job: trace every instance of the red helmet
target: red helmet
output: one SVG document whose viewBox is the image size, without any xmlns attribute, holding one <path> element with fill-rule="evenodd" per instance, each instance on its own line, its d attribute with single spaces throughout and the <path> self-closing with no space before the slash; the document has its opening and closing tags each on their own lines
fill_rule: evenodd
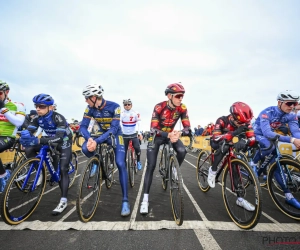
<svg viewBox="0 0 300 250">
<path fill-rule="evenodd" d="M 165 91 L 165 95 L 169 94 L 169 93 L 173 94 L 178 93 L 185 93 L 185 89 L 184 88 L 181 84 L 182 83 L 174 83 L 169 85 L 168 85 Z"/>
<path fill-rule="evenodd" d="M 230 108 L 230 112 L 234 119 L 239 122 L 242 123 L 249 123 L 253 117 L 253 112 L 251 108 L 246 104 L 242 102 L 234 102 Z"/>
</svg>

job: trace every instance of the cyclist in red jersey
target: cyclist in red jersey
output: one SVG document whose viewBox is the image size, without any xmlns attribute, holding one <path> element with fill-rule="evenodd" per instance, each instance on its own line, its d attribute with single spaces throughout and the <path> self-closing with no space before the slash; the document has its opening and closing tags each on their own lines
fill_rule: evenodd
<svg viewBox="0 0 300 250">
<path fill-rule="evenodd" d="M 153 173 L 156 166 L 157 157 L 160 145 L 167 142 L 170 140 L 173 144 L 174 149 L 177 153 L 177 158 L 180 166 L 184 159 L 186 154 L 186 150 L 184 145 L 179 139 L 181 132 L 174 130 L 174 128 L 179 118 L 181 118 L 182 124 L 184 129 L 183 132 L 185 134 L 190 134 L 190 123 L 186 106 L 182 102 L 185 92 L 184 87 L 179 83 L 175 83 L 167 86 L 165 93 L 169 100 L 157 104 L 154 108 L 153 114 L 152 115 L 150 132 L 152 135 L 156 132 L 156 136 L 153 142 L 150 137 L 147 149 L 147 168 L 144 181 L 144 194 L 140 209 L 140 214 L 147 214 L 149 205 L 149 192 L 153 177 Z"/>
<path fill-rule="evenodd" d="M 207 180 L 210 187 L 215 188 L 215 179 L 218 165 L 229 150 L 229 146 L 224 143 L 226 142 L 230 142 L 234 136 L 238 136 L 239 140 L 234 146 L 237 152 L 241 150 L 245 150 L 249 146 L 253 146 L 255 142 L 254 132 L 250 124 L 251 120 L 253 117 L 253 112 L 251 108 L 246 104 L 242 102 L 234 102 L 230 108 L 230 115 L 221 117 L 217 119 L 213 132 L 210 143 L 211 143 L 211 148 L 215 150 L 214 155 L 214 160 L 211 167 L 209 168 L 209 172 Z M 249 211 L 254 211 L 255 207 L 247 201 L 241 197 L 238 197 L 236 204 L 243 207 Z"/>
</svg>

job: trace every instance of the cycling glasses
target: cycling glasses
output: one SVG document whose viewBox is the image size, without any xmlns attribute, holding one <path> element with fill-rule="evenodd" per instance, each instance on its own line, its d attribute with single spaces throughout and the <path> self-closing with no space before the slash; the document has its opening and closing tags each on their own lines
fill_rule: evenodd
<svg viewBox="0 0 300 250">
<path fill-rule="evenodd" d="M 0 91 L 0 96 L 4 94 L 4 92 L 2 91 Z"/>
<path fill-rule="evenodd" d="M 37 110 L 37 108 L 41 109 L 45 109 L 49 106 L 41 104 L 40 104 L 36 104 L 34 105 Z"/>
<path fill-rule="evenodd" d="M 129 103 L 125 104 L 123 105 L 125 106 L 131 106 L 131 104 Z"/>
<path fill-rule="evenodd" d="M 184 96 L 184 94 L 173 94 L 172 96 L 178 99 L 185 97 Z"/>
<path fill-rule="evenodd" d="M 284 102 L 287 106 L 291 107 L 293 104 L 293 106 L 297 106 L 298 104 L 298 102 Z"/>
</svg>

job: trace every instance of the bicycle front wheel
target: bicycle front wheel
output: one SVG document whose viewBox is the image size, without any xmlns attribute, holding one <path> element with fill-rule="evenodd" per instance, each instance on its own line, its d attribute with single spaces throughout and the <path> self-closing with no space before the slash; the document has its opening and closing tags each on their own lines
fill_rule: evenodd
<svg viewBox="0 0 300 250">
<path fill-rule="evenodd" d="M 88 222 L 93 216 L 97 208 L 98 203 L 100 199 L 101 188 L 102 176 L 102 172 L 100 168 L 100 163 L 98 157 L 92 157 L 88 162 L 85 168 L 82 173 L 79 183 L 77 194 L 76 203 L 76 208 L 79 219 L 83 222 Z"/>
<path fill-rule="evenodd" d="M 69 165 L 69 169 L 68 173 L 69 177 L 69 184 L 68 188 L 70 188 L 73 184 L 76 178 L 77 173 L 78 169 L 78 158 L 76 152 L 73 151 L 71 157 L 71 159 Z"/>
<path fill-rule="evenodd" d="M 280 184 L 283 183 L 281 174 L 275 161 L 270 167 L 268 174 L 267 184 L 270 195 L 277 207 L 285 214 L 293 219 L 300 220 L 300 210 L 296 208 L 287 202 L 284 191 Z M 299 203 L 300 199 L 300 165 L 297 161 L 289 159 L 283 159 L 278 160 L 282 168 L 285 181 L 287 184 L 287 188 L 294 197 Z"/>
<path fill-rule="evenodd" d="M 209 168 L 212 164 L 211 159 L 211 154 L 208 152 L 204 150 L 202 150 L 199 154 L 197 161 L 196 175 L 199 188 L 204 192 L 205 192 L 209 191 L 210 187 L 208 184 L 207 180 Z"/>
<path fill-rule="evenodd" d="M 167 164 L 167 147 L 165 146 L 162 151 L 159 165 L 159 170 L 162 180 L 162 186 L 165 191 L 167 188 L 168 183 Z"/>
<path fill-rule="evenodd" d="M 34 211 L 38 205 L 40 201 L 45 189 L 46 179 L 46 172 L 44 167 L 41 167 L 39 176 L 37 176 L 37 169 L 39 169 L 40 159 L 34 158 L 30 158 L 24 162 L 18 167 L 14 171 L 9 179 L 2 195 L 0 204 L 1 216 L 4 222 L 11 225 L 15 225 L 19 224 L 27 219 Z"/>
<path fill-rule="evenodd" d="M 183 221 L 184 213 L 183 189 L 183 181 L 180 168 L 177 159 L 174 155 L 171 155 L 169 159 L 169 172 L 170 190 L 170 194 L 172 210 L 174 218 L 175 221 L 178 226 L 182 225 Z"/>
<path fill-rule="evenodd" d="M 230 169 L 228 165 L 224 168 L 222 183 L 223 181 L 222 190 L 222 194 L 226 209 L 230 217 L 236 225 L 243 229 L 249 229 L 254 228 L 257 224 L 261 215 L 262 211 L 262 197 L 261 188 L 259 184 L 256 176 L 254 172 L 247 163 L 239 159 L 231 159 L 232 179 L 231 176 Z M 247 178 L 246 182 L 244 178 L 246 174 Z"/>
<path fill-rule="evenodd" d="M 134 185 L 134 174 L 135 176 L 134 169 L 134 165 L 132 155 L 132 149 L 130 148 L 128 148 L 127 153 L 127 167 L 129 179 L 130 186 L 133 187 Z"/>
</svg>

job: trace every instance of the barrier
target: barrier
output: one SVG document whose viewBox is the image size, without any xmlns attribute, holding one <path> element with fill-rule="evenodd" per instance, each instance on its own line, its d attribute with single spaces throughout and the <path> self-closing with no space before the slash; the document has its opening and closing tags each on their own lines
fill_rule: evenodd
<svg viewBox="0 0 300 250">
<path fill-rule="evenodd" d="M 195 136 L 194 139 L 194 141 L 192 145 L 193 148 L 197 148 L 199 149 L 211 151 L 210 143 L 210 139 L 209 141 L 210 136 Z M 279 147 L 280 153 L 285 154 L 293 155 L 294 157 L 299 154 L 300 153 L 298 150 L 297 154 L 295 152 L 291 152 L 293 148 L 291 143 L 285 143 L 279 142 Z M 190 141 L 189 137 L 185 136 L 183 137 L 180 138 L 180 139 L 183 143 L 185 146 L 189 146 L 190 142 Z M 233 141 L 235 144 L 238 140 L 238 138 L 234 136 Z"/>
</svg>

